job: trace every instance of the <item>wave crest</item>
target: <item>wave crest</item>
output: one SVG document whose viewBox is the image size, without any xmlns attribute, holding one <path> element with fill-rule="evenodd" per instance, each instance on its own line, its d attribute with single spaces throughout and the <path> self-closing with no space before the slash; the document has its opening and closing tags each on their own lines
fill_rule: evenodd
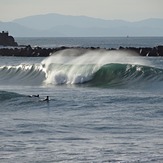
<svg viewBox="0 0 163 163">
<path fill-rule="evenodd" d="M 92 86 L 106 86 L 110 87 L 115 86 L 127 86 L 135 84 L 147 83 L 156 82 L 163 82 L 163 70 L 158 68 L 152 67 L 145 61 L 141 58 L 132 56 L 132 54 L 124 52 L 119 51 L 115 51 L 95 50 L 73 50 L 69 49 L 58 52 L 51 56 L 45 59 L 39 64 L 22 64 L 15 66 L 0 66 L 0 85 L 6 84 L 15 85 L 13 84 L 32 85 L 45 85 L 49 84 L 56 85 L 60 85 L 65 84 L 69 85 L 78 84 L 86 84 Z"/>
<path fill-rule="evenodd" d="M 9 84 L 16 85 L 20 84 L 25 85 L 40 85 L 45 79 L 45 74 L 46 74 L 43 68 L 39 63 L 39 65 L 35 64 L 19 64 L 21 65 L 11 66 L 1 66 L 0 69 L 0 84 Z"/>
</svg>

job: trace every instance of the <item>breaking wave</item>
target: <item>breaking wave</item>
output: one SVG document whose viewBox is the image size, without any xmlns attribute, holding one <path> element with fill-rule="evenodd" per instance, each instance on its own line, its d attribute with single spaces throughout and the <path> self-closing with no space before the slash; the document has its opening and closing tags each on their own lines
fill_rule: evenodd
<svg viewBox="0 0 163 163">
<path fill-rule="evenodd" d="M 28 64 L 19 64 L 21 65 L 7 66 L 1 66 L 0 69 L 0 84 L 11 85 L 20 85 L 18 84 L 25 85 L 40 85 L 45 79 L 45 72 L 41 65 L 33 64 L 32 65 Z"/>
<path fill-rule="evenodd" d="M 25 85 L 61 85 L 65 84 L 70 85 L 82 84 L 88 86 L 103 86 L 107 87 L 126 86 L 136 84 L 156 82 L 163 82 L 163 69 L 150 66 L 150 64 L 142 60 L 134 54 L 123 51 L 112 51 L 108 52 L 104 50 L 81 50 L 70 49 L 66 50 L 60 51 L 43 60 L 40 64 L 22 64 L 15 66 L 0 66 L 0 85 L 5 84 L 16 85 L 20 84 Z"/>
<path fill-rule="evenodd" d="M 156 68 L 147 66 L 140 65 L 124 64 L 107 64 L 103 66 L 95 73 L 93 78 L 91 82 L 92 84 L 97 85 L 108 86 L 106 85 L 113 86 L 126 86 L 138 84 L 145 84 L 155 82 L 159 82 L 163 81 L 163 70 L 161 69 Z"/>
</svg>

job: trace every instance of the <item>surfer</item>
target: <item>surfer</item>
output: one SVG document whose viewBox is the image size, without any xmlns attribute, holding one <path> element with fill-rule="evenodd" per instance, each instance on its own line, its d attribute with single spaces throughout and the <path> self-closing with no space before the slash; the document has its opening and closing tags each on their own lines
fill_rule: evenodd
<svg viewBox="0 0 163 163">
<path fill-rule="evenodd" d="M 49 102 L 50 100 L 48 95 L 46 98 L 41 101 L 45 101 Z"/>
<path fill-rule="evenodd" d="M 49 96 L 45 96 L 47 97 L 38 101 L 45 101 L 49 102 L 50 100 Z M 40 98 L 39 94 L 35 95 L 30 95 L 27 97 L 36 98 Z"/>
<path fill-rule="evenodd" d="M 39 97 L 39 93 L 38 95 L 33 95 L 33 97 Z"/>
<path fill-rule="evenodd" d="M 39 94 L 35 95 L 30 95 L 27 97 L 38 97 L 39 99 Z"/>
</svg>

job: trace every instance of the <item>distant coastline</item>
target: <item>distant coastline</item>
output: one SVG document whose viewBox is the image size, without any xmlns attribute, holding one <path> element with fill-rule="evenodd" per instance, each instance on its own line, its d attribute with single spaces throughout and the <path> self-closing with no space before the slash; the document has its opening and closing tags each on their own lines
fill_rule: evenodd
<svg viewBox="0 0 163 163">
<path fill-rule="evenodd" d="M 10 22 L 4 22 L 0 21 L 0 30 L 7 30 L 11 32 L 15 37 L 122 37 L 131 36 L 136 37 L 140 36 L 147 37 L 158 36 L 163 36 L 163 19 L 158 18 L 154 18 L 137 21 L 133 22 L 121 20 L 103 20 L 103 19 L 84 16 L 78 16 L 64 15 L 53 13 L 38 15 L 29 16 L 17 19 Z"/>
</svg>

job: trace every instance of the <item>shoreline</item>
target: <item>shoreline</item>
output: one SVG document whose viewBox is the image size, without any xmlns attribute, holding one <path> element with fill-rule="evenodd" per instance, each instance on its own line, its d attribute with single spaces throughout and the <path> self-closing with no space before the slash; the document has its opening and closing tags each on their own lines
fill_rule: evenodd
<svg viewBox="0 0 163 163">
<path fill-rule="evenodd" d="M 24 57 L 47 57 L 51 55 L 51 53 L 54 53 L 62 50 L 71 49 L 76 49 L 93 50 L 107 50 L 105 51 L 118 50 L 131 51 L 136 53 L 140 56 L 155 57 L 163 57 L 163 45 L 159 45 L 154 47 L 138 47 L 140 48 L 134 47 L 124 47 L 120 46 L 120 47 L 116 49 L 117 48 L 109 48 L 91 47 L 68 47 L 64 46 L 53 48 L 32 47 L 30 45 L 24 46 L 20 46 L 22 45 L 15 47 L 1 47 L 0 50 L 0 56 L 7 56 Z"/>
</svg>

